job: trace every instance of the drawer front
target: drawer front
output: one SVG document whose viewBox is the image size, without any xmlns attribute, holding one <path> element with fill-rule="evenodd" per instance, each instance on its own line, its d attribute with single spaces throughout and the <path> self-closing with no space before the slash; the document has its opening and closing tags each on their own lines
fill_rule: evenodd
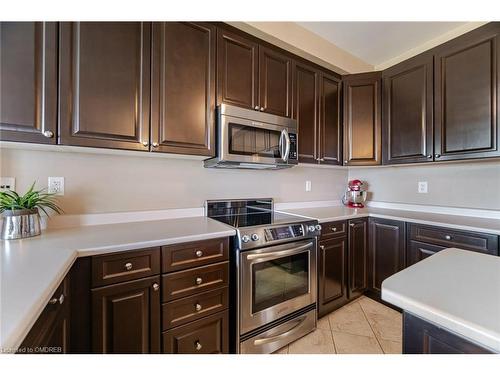
<svg viewBox="0 0 500 375">
<path fill-rule="evenodd" d="M 171 272 L 199 266 L 228 260 L 229 238 L 218 238 L 216 239 L 179 244 L 162 247 L 162 272 Z"/>
<path fill-rule="evenodd" d="M 162 309 L 162 325 L 164 331 L 175 327 L 226 309 L 228 308 L 228 287 L 224 287 L 211 291 L 197 294 L 192 296 L 179 299 L 169 303 L 163 304 Z"/>
<path fill-rule="evenodd" d="M 498 255 L 498 236 L 494 235 L 454 230 L 444 228 L 412 224 L 410 226 L 410 239 L 442 246 L 447 247 L 455 247 L 494 255 Z"/>
<path fill-rule="evenodd" d="M 136 251 L 127 251 L 108 255 L 92 256 L 92 287 L 102 286 L 120 282 L 133 280 L 154 275 L 160 273 L 160 248 L 157 247 L 148 249 Z"/>
<path fill-rule="evenodd" d="M 196 321 L 167 331 L 162 334 L 163 348 L 163 353 L 178 354 L 209 354 L 228 353 L 228 310 L 214 314 Z"/>
<path fill-rule="evenodd" d="M 424 243 L 414 240 L 410 240 L 408 244 L 407 249 L 406 265 L 407 267 L 420 261 L 446 248 L 441 246 Z"/>
<path fill-rule="evenodd" d="M 211 265 L 199 267 L 183 271 L 175 272 L 162 276 L 162 302 L 168 302 L 180 298 L 186 297 L 198 293 L 203 292 L 217 288 L 228 286 L 228 261 Z"/>
<path fill-rule="evenodd" d="M 347 235 L 347 225 L 346 221 L 335 221 L 337 222 L 332 222 L 322 223 L 321 226 L 322 227 L 321 232 L 321 239 L 326 239 L 335 237 L 339 237 Z"/>
</svg>

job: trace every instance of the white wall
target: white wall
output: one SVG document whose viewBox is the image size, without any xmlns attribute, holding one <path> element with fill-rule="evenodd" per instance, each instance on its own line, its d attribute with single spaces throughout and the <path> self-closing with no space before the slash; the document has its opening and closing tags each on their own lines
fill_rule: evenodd
<svg viewBox="0 0 500 375">
<path fill-rule="evenodd" d="M 375 201 L 443 206 L 486 209 L 500 210 L 500 160 L 494 161 L 472 161 L 465 163 L 437 163 L 409 166 L 358 168 L 349 168 L 349 179 L 359 178 L 368 182 L 370 194 L 369 198 Z M 417 191 L 418 181 L 428 181 L 428 194 L 419 194 Z"/>
<path fill-rule="evenodd" d="M 48 176 L 65 176 L 65 196 L 59 200 L 66 214 L 133 211 L 176 208 L 202 207 L 206 199 L 273 197 L 276 202 L 310 201 L 317 200 L 339 200 L 347 181 L 347 169 L 299 167 L 275 171 L 224 170 L 206 169 L 200 160 L 171 159 L 136 156 L 110 155 L 12 149 L 0 149 L 1 176 L 12 176 L 16 178 L 16 190 L 23 191 L 36 179 L 40 187 L 46 187 Z M 305 180 L 312 180 L 312 192 L 305 192 Z"/>
</svg>

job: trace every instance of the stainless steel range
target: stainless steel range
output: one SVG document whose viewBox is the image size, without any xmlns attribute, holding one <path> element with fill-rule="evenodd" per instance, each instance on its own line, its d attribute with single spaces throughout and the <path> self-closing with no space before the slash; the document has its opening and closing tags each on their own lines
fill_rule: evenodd
<svg viewBox="0 0 500 375">
<path fill-rule="evenodd" d="M 272 199 L 254 199 L 250 200 L 206 201 L 206 215 L 236 228 L 237 234 L 233 241 L 231 290 L 233 314 L 232 325 L 233 346 L 236 353 L 271 353 L 315 329 L 316 325 L 317 275 L 317 237 L 320 233 L 321 227 L 317 221 L 295 216 L 274 212 Z"/>
</svg>

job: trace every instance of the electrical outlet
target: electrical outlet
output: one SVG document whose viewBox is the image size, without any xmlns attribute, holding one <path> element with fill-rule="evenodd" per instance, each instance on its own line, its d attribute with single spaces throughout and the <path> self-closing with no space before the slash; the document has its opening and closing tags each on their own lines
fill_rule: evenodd
<svg viewBox="0 0 500 375">
<path fill-rule="evenodd" d="M 15 190 L 15 178 L 13 177 L 0 177 L 0 191 L 13 190 Z"/>
<path fill-rule="evenodd" d="M 306 192 L 310 192 L 312 189 L 312 185 L 311 181 L 307 180 L 305 184 L 305 190 Z"/>
<path fill-rule="evenodd" d="M 428 185 L 427 181 L 419 181 L 418 184 L 418 193 L 428 193 Z"/>
<path fill-rule="evenodd" d="M 57 195 L 62 196 L 64 195 L 64 177 L 48 177 L 48 193 L 53 193 Z"/>
</svg>

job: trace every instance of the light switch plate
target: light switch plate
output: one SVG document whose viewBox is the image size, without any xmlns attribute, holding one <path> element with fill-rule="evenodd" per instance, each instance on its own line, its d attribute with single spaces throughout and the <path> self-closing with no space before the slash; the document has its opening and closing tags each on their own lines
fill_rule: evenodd
<svg viewBox="0 0 500 375">
<path fill-rule="evenodd" d="M 15 190 L 15 178 L 13 177 L 0 177 L 0 191 L 13 190 Z"/>
<path fill-rule="evenodd" d="M 48 177 L 48 193 L 57 194 L 55 195 L 63 196 L 64 194 L 64 177 Z"/>
<path fill-rule="evenodd" d="M 418 193 L 428 193 L 428 185 L 427 181 L 419 181 L 418 184 Z"/>
</svg>

